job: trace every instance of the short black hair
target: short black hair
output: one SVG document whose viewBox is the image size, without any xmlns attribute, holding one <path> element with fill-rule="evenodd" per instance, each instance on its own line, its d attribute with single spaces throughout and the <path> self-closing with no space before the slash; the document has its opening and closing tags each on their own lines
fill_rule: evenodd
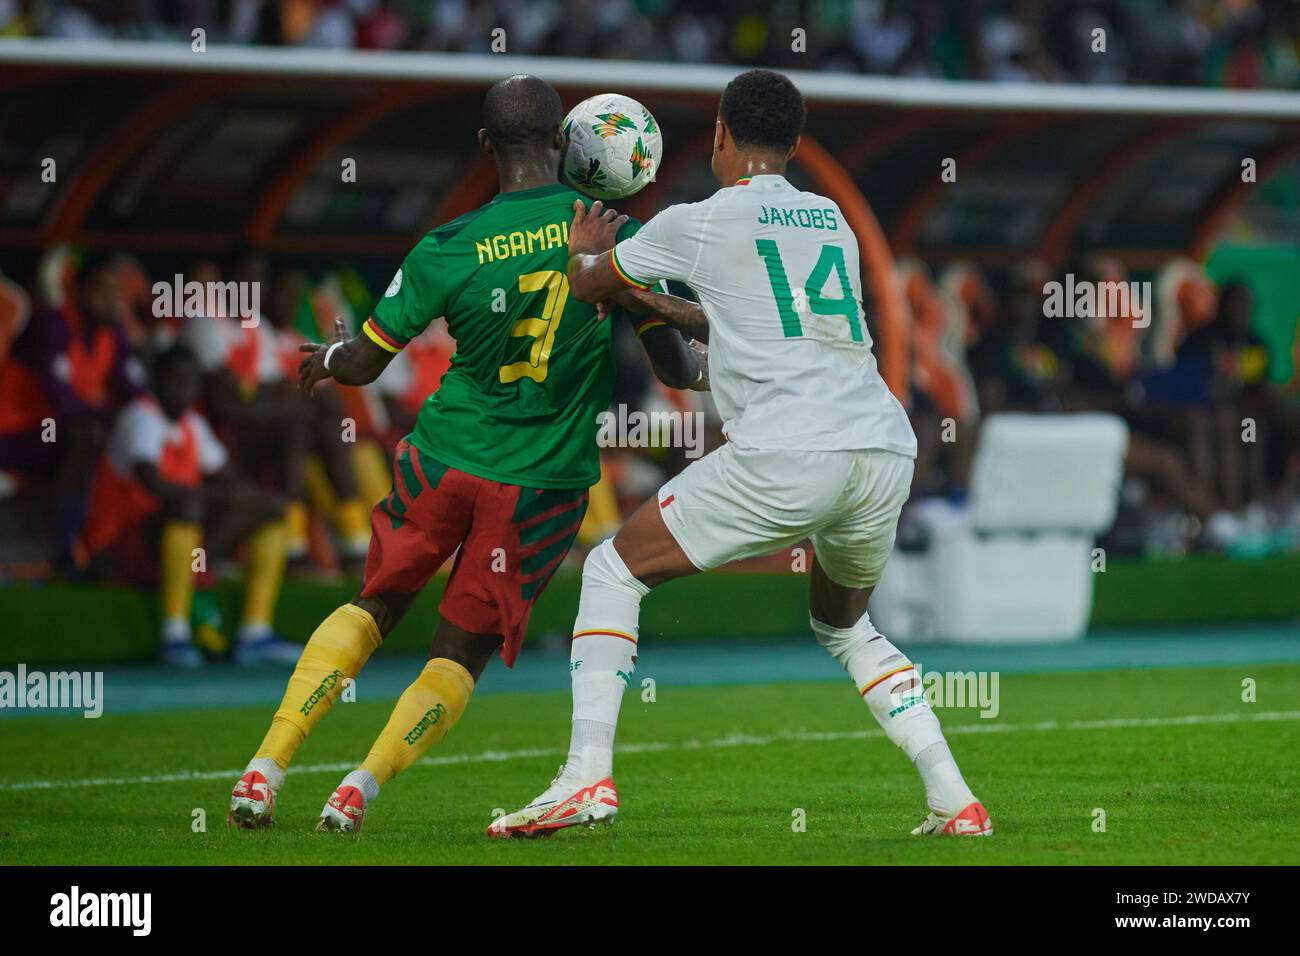
<svg viewBox="0 0 1300 956">
<path fill-rule="evenodd" d="M 793 148 L 804 128 L 806 113 L 803 97 L 795 85 L 784 75 L 769 70 L 755 69 L 739 74 L 729 82 L 722 95 L 718 114 L 726 125 L 737 145 L 786 152 Z"/>
<path fill-rule="evenodd" d="M 516 74 L 494 84 L 485 97 L 482 114 L 484 127 L 497 151 L 513 152 L 531 147 L 547 147 L 555 129 L 562 123 L 564 116 L 561 99 L 557 91 L 542 79 L 526 74 Z"/>
<path fill-rule="evenodd" d="M 152 364 L 152 378 L 156 382 L 168 371 L 175 366 L 183 364 L 197 364 L 197 358 L 194 352 L 184 345 L 174 344 L 163 350 L 154 357 Z"/>
</svg>

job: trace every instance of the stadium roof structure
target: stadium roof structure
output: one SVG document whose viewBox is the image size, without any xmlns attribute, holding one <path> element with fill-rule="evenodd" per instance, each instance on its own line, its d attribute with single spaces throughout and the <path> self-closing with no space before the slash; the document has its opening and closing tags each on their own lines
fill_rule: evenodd
<svg viewBox="0 0 1300 956">
<path fill-rule="evenodd" d="M 188 44 L 0 40 L 0 249 L 35 248 L 62 241 L 158 253 L 217 253 L 245 244 L 300 255 L 397 258 L 429 227 L 486 201 L 495 191 L 494 170 L 475 148 L 479 106 L 486 85 L 513 72 L 537 73 L 559 88 L 567 101 L 610 88 L 644 99 L 665 132 L 666 156 L 654 187 L 629 202 L 627 210 L 643 218 L 669 202 L 702 197 L 714 188 L 707 164 L 717 94 L 738 68 L 524 57 L 217 47 L 194 53 Z M 884 328 L 899 331 L 905 325 L 893 280 L 893 257 L 912 253 L 935 259 L 968 258 L 994 268 L 1033 255 L 1058 264 L 1076 253 L 1107 250 L 1140 269 L 1179 254 L 1203 256 L 1230 213 L 1252 195 L 1242 162 L 1254 160 L 1258 184 L 1300 155 L 1300 94 L 924 81 L 809 72 L 790 74 L 810 102 L 808 132 L 792 175 L 837 200 L 858 233 Z M 897 386 L 906 333 L 885 336 L 883 364 Z M 356 182 L 345 182 L 340 173 L 344 159 L 356 160 Z M 56 182 L 42 180 L 46 158 L 56 161 Z M 955 160 L 955 182 L 940 178 L 945 160 Z"/>
</svg>

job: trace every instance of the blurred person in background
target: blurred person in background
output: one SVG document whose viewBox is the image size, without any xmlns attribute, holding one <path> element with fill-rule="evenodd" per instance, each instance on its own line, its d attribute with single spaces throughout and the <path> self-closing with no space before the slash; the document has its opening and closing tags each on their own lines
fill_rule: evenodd
<svg viewBox="0 0 1300 956">
<path fill-rule="evenodd" d="M 225 449 L 195 406 L 201 381 L 195 356 L 181 346 L 159 353 L 153 369 L 153 389 L 127 404 L 118 418 L 104 454 L 95 470 L 90 518 L 81 546 L 100 579 L 158 586 L 161 606 L 163 662 L 179 666 L 198 666 L 204 660 L 192 641 L 191 614 L 197 577 L 209 585 L 216 562 L 232 559 L 237 545 L 247 542 L 247 587 L 235 660 L 245 664 L 279 660 L 286 645 L 273 636 L 272 620 L 285 562 L 282 500 L 237 477 Z"/>
<path fill-rule="evenodd" d="M 355 459 L 357 422 L 348 416 L 338 389 L 326 384 L 311 399 L 292 386 L 301 358 L 300 346 L 310 340 L 298 327 L 299 313 L 311 310 L 308 276 L 299 269 L 285 269 L 275 276 L 266 313 L 273 330 L 281 376 L 273 387 L 284 393 L 283 401 L 300 406 L 302 428 L 306 439 L 301 476 L 303 495 L 338 532 L 340 556 L 348 570 L 359 570 L 370 542 L 369 508 L 375 503 L 364 501 L 358 489 Z M 305 528 L 295 528 L 296 539 L 292 544 L 292 558 L 301 562 L 307 558 Z M 286 490 L 295 491 L 299 482 L 290 481 Z M 305 525 L 306 516 L 294 518 Z"/>
<path fill-rule="evenodd" d="M 1219 509 L 1213 520 L 1212 533 L 1225 544 L 1239 543 L 1252 548 L 1267 530 L 1267 518 L 1262 508 L 1265 495 L 1265 453 L 1274 417 L 1274 398 L 1269 380 L 1270 357 L 1266 343 L 1250 328 L 1254 307 L 1254 294 L 1244 282 L 1230 280 L 1221 287 L 1214 321 L 1191 332 L 1179 346 L 1175 368 L 1183 372 L 1189 384 L 1190 400 L 1199 408 L 1197 446 L 1201 469 L 1208 475 Z"/>
<path fill-rule="evenodd" d="M 936 465 L 945 467 L 947 494 L 960 498 L 965 492 L 979 417 L 974 385 L 965 361 L 970 307 L 962 297 L 963 288 L 968 285 L 976 296 L 981 293 L 983 280 L 968 264 L 953 264 L 944 273 L 945 289 L 935 287 L 923 262 L 904 259 L 899 265 L 899 275 L 912 321 L 913 365 L 911 419 L 917 436 L 918 453 L 912 493 L 934 489 Z"/>
<path fill-rule="evenodd" d="M 123 329 L 123 301 L 115 258 L 100 254 L 89 255 L 73 272 L 71 258 L 54 249 L 42 265 L 48 281 L 42 284 L 41 302 L 0 367 L 0 469 L 17 475 L 49 494 L 53 521 L 55 570 L 64 575 L 74 575 L 85 556 L 77 553 L 76 543 L 85 521 L 90 478 L 118 408 L 142 389 L 144 372 L 132 353 Z"/>
<path fill-rule="evenodd" d="M 1040 338 L 1040 328 L 1043 317 L 1044 286 L 1048 277 L 1046 267 L 1036 260 L 1025 260 L 1014 269 L 1008 290 L 1002 302 L 982 278 L 970 306 L 972 337 L 966 358 L 975 383 L 979 407 L 984 415 L 1005 411 L 1042 412 L 1061 410 L 1054 385 L 1059 369 L 1055 354 Z"/>
<path fill-rule="evenodd" d="M 1213 500 L 1191 468 L 1186 452 L 1185 437 L 1166 416 L 1147 408 L 1140 378 L 1143 337 L 1149 326 L 1151 304 L 1140 307 L 1126 296 L 1118 300 L 1119 308 L 1111 313 L 1108 299 L 1101 293 L 1096 297 L 1100 307 L 1090 318 L 1050 320 L 1049 336 L 1062 371 L 1058 384 L 1063 407 L 1070 411 L 1105 411 L 1124 418 L 1130 433 L 1124 462 L 1125 476 L 1138 479 L 1157 496 L 1177 507 L 1176 513 L 1168 515 L 1170 540 L 1195 539 L 1213 511 Z M 1079 279 L 1104 288 L 1106 284 L 1128 283 L 1131 278 L 1126 267 L 1114 257 L 1090 257 L 1072 267 Z M 1184 517 L 1190 515 L 1197 523 L 1185 527 Z"/>
<path fill-rule="evenodd" d="M 181 342 L 195 353 L 204 378 L 203 401 L 215 429 L 222 436 L 241 470 L 287 499 L 285 519 L 289 560 L 300 559 L 308 550 L 308 512 L 305 500 L 305 463 L 310 442 L 309 413 L 290 378 L 286 377 L 276 330 L 263 312 L 245 317 L 218 314 L 187 317 Z M 271 268 L 266 256 L 253 250 L 241 250 L 233 256 L 224 279 L 257 290 L 261 305 L 269 305 Z"/>
</svg>

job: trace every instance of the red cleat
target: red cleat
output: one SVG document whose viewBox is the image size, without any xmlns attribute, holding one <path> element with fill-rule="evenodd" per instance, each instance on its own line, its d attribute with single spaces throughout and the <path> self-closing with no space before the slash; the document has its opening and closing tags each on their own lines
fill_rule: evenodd
<svg viewBox="0 0 1300 956">
<path fill-rule="evenodd" d="M 938 816 L 931 812 L 923 823 L 912 831 L 912 835 L 979 836 L 991 836 L 993 832 L 990 818 L 982 804 L 977 801 L 971 803 L 956 815 L 946 819 Z"/>
</svg>

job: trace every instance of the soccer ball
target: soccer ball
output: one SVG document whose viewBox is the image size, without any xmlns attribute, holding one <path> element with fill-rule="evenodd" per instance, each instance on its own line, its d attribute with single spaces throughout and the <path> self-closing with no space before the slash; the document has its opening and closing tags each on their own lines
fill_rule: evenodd
<svg viewBox="0 0 1300 956">
<path fill-rule="evenodd" d="M 594 198 L 605 199 L 621 199 L 635 194 L 654 178 L 662 157 L 662 139 L 659 127 L 651 113 L 635 99 L 615 93 L 603 93 L 586 99 L 573 108 L 565 119 L 564 128 L 568 143 L 563 162 L 564 179 L 573 187 Z"/>
</svg>

